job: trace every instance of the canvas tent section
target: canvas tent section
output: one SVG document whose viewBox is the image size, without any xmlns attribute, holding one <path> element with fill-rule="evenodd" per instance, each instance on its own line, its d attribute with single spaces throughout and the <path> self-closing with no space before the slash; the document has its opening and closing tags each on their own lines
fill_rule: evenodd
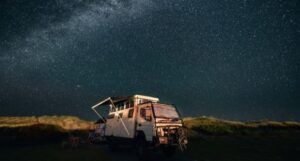
<svg viewBox="0 0 300 161">
<path fill-rule="evenodd" d="M 110 108 L 109 113 L 115 112 L 120 110 L 133 107 L 136 105 L 150 101 L 155 103 L 159 101 L 159 99 L 155 97 L 140 95 L 133 95 L 133 96 L 115 97 L 109 97 L 92 106 L 92 110 L 98 115 L 100 119 L 105 120 L 103 116 L 96 110 L 97 107 L 102 106 L 109 106 Z"/>
<path fill-rule="evenodd" d="M 96 110 L 97 107 L 102 106 L 109 105 L 113 106 L 110 108 L 115 108 L 113 109 L 117 110 L 117 106 L 115 106 L 119 103 L 122 103 L 127 102 L 131 105 L 128 106 L 131 107 L 132 107 L 136 105 L 141 103 L 150 102 L 148 101 L 155 102 L 155 103 L 159 101 L 159 99 L 155 97 L 140 95 L 132 95 L 134 96 L 117 97 L 109 97 L 98 103 L 93 106 L 92 105 L 92 110 L 94 110 L 99 117 L 102 118 L 103 118 Z M 128 104 L 124 104 L 125 107 Z M 133 104 L 133 106 L 131 104 L 132 102 Z"/>
</svg>

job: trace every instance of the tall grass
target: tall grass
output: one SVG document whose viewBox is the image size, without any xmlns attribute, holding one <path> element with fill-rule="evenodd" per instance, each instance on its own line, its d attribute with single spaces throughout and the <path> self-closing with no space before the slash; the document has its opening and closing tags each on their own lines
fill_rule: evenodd
<svg viewBox="0 0 300 161">
<path fill-rule="evenodd" d="M 208 117 L 200 117 L 194 118 L 184 119 L 185 126 L 189 129 L 191 136 L 194 137 L 198 136 L 202 134 L 213 135 L 248 135 L 257 136 L 270 135 L 268 136 L 277 135 L 288 135 L 292 132 L 300 132 L 300 122 L 281 122 L 266 120 L 257 121 L 253 122 L 247 122 L 231 121 L 213 118 L 212 117 L 206 118 Z"/>
<path fill-rule="evenodd" d="M 95 127 L 94 123 L 90 121 L 86 121 L 74 116 L 43 116 L 37 117 L 33 116 L 31 117 L 0 117 L 0 127 L 20 127 L 36 125 L 41 125 L 39 124 L 46 125 L 54 125 L 67 130 L 83 130 L 94 129 Z"/>
<path fill-rule="evenodd" d="M 59 141 L 68 137 L 70 133 L 78 132 L 82 135 L 87 135 L 87 131 L 95 128 L 94 122 L 82 120 L 80 118 L 72 116 L 46 116 L 36 117 L 0 117 L 0 143 L 7 143 L 11 142 L 24 143 L 29 143 L 48 142 Z M 258 136 L 256 137 L 264 136 L 289 136 L 294 134 L 299 135 L 300 133 L 300 122 L 290 122 L 292 121 L 281 122 L 266 120 L 251 122 L 244 122 L 224 120 L 208 117 L 199 117 L 195 118 L 188 118 L 184 119 L 184 125 L 188 128 L 190 138 L 196 138 L 205 135 L 213 136 L 218 135 Z"/>
<path fill-rule="evenodd" d="M 87 131 L 96 127 L 93 122 L 82 120 L 77 117 L 71 116 L 42 116 L 38 117 L 32 116 L 34 117 L 0 117 L 0 144 L 34 144 L 49 143 L 58 142 L 67 139 L 68 136 L 72 134 L 83 135 L 87 135 Z"/>
</svg>

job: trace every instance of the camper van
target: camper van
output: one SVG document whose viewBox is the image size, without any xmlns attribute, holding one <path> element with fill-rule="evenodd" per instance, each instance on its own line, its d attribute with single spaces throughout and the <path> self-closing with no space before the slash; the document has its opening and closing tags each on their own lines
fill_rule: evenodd
<svg viewBox="0 0 300 161">
<path fill-rule="evenodd" d="M 136 146 L 138 154 L 142 155 L 147 149 L 160 148 L 167 154 L 172 154 L 177 147 L 182 150 L 186 149 L 187 141 L 187 131 L 184 127 L 178 111 L 174 105 L 171 105 L 159 103 L 159 99 L 155 97 L 140 95 L 132 95 L 134 96 L 120 97 L 109 97 L 93 106 L 92 109 L 98 116 L 106 122 L 105 133 L 104 134 L 109 145 L 113 147 L 125 142 Z M 107 117 L 102 116 L 99 111 L 99 106 L 110 108 Z"/>
</svg>

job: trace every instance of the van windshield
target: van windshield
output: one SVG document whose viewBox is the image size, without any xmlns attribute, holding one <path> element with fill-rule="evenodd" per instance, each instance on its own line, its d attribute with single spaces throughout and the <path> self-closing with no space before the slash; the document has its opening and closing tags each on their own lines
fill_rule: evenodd
<svg viewBox="0 0 300 161">
<path fill-rule="evenodd" d="M 179 116 L 176 110 L 173 106 L 162 104 L 153 104 L 155 116 L 157 118 L 168 118 L 172 119 L 179 118 Z"/>
</svg>

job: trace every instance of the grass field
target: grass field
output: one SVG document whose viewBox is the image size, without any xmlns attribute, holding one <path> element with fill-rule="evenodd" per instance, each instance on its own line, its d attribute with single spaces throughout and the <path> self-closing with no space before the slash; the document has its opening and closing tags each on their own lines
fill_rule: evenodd
<svg viewBox="0 0 300 161">
<path fill-rule="evenodd" d="M 253 122 L 243 122 L 223 120 L 212 118 L 194 118 L 190 119 L 185 119 L 185 124 L 188 128 L 189 134 L 189 139 L 188 150 L 183 153 L 177 152 L 173 158 L 164 158 L 159 152 L 152 152 L 150 156 L 146 160 L 155 161 L 161 160 L 184 161 L 299 161 L 298 157 L 300 152 L 300 124 L 297 122 L 279 122 L 266 120 Z M 0 117 L 0 160 L 11 161 L 108 161 L 133 161 L 137 160 L 134 151 L 130 149 L 112 152 L 104 145 L 90 145 L 84 144 L 80 147 L 75 149 L 69 148 L 62 148 L 61 144 L 71 133 L 85 137 L 87 136 L 87 131 L 91 126 L 93 122 L 83 121 L 75 117 L 68 118 L 68 116 L 60 117 L 45 117 L 43 122 L 37 121 L 36 117 L 23 118 L 15 117 L 11 118 L 7 117 Z M 76 125 L 70 125 L 71 122 L 76 122 Z M 65 124 L 68 128 L 63 128 Z M 80 127 L 79 130 L 74 127 Z"/>
<path fill-rule="evenodd" d="M 281 122 L 268 120 L 255 121 L 251 122 L 245 122 L 225 120 L 213 118 L 200 117 L 198 118 L 190 118 L 184 119 L 185 126 L 188 128 L 192 137 L 196 137 L 200 134 L 213 135 L 220 135 L 249 136 L 254 137 L 277 136 L 282 136 L 289 135 L 295 132 L 300 131 L 300 122 L 285 121 Z"/>
<path fill-rule="evenodd" d="M 8 117 L 0 116 L 0 127 L 20 127 L 36 125 L 53 125 L 66 130 L 86 130 L 95 128 L 94 123 L 90 121 L 83 120 L 77 117 L 73 116 L 43 116 L 35 117 L 37 116 L 25 117 Z"/>
</svg>

